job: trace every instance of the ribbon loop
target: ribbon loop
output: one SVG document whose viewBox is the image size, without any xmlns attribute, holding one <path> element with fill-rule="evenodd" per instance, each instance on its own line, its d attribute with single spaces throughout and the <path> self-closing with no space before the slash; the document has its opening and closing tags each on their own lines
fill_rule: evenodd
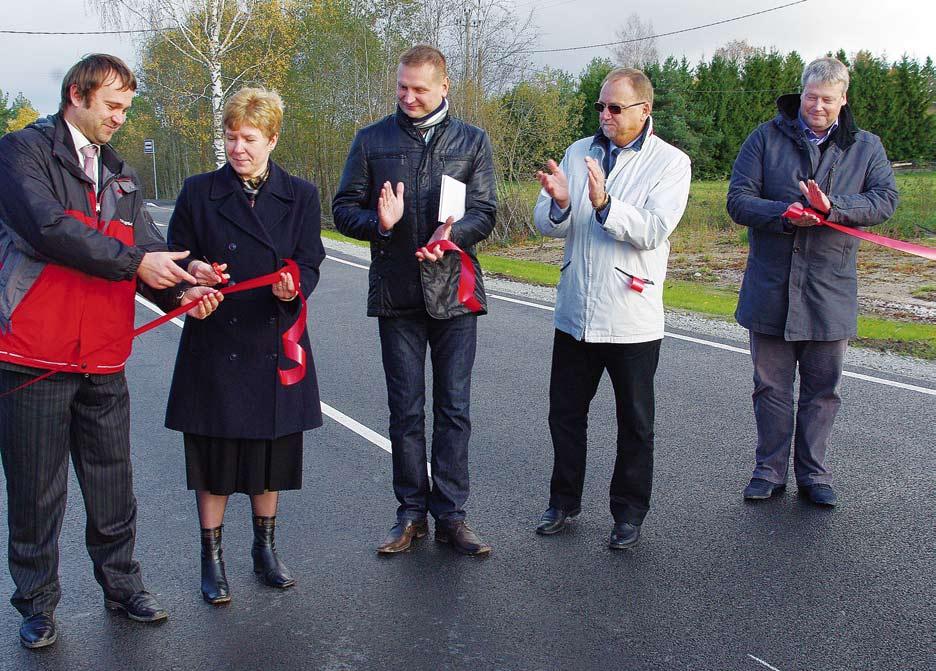
<svg viewBox="0 0 936 671">
<path fill-rule="evenodd" d="M 452 251 L 459 254 L 461 264 L 458 288 L 458 301 L 473 312 L 480 312 L 483 308 L 474 294 L 476 283 L 475 269 L 470 256 L 454 243 L 449 240 L 439 240 L 427 246 L 428 251 L 434 252 L 439 250 L 443 252 Z"/>
</svg>

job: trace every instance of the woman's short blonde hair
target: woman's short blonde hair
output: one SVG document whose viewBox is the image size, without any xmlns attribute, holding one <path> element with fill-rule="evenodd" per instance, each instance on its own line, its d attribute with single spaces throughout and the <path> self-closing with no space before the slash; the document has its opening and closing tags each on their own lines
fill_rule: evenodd
<svg viewBox="0 0 936 671">
<path fill-rule="evenodd" d="M 246 87 L 241 89 L 228 99 L 225 105 L 222 119 L 224 127 L 233 130 L 237 130 L 244 126 L 253 126 L 263 132 L 268 139 L 280 134 L 284 108 L 281 97 L 274 91 L 261 88 L 254 88 Z"/>
</svg>

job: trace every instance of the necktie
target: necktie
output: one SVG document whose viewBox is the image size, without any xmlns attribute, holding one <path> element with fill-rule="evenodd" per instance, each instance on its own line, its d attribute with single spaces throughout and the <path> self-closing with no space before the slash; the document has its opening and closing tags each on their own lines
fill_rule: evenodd
<svg viewBox="0 0 936 671">
<path fill-rule="evenodd" d="M 89 177 L 97 184 L 97 176 L 95 168 L 95 158 L 97 157 L 98 149 L 98 145 L 90 144 L 81 148 L 80 151 L 84 157 L 83 167 L 85 174 Z"/>
</svg>

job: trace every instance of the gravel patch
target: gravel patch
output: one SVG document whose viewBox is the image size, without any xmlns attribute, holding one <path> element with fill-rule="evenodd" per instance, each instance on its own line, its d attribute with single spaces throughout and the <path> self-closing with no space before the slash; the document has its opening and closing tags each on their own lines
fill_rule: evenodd
<svg viewBox="0 0 936 671">
<path fill-rule="evenodd" d="M 863 348 L 849 347 L 846 356 L 846 365 L 863 368 L 921 381 L 936 383 L 936 363 L 907 356 Z M 704 335 L 744 347 L 748 345 L 748 331 L 734 322 L 704 317 L 694 313 L 667 309 L 666 314 L 667 328 Z M 541 303 L 554 305 L 556 293 L 555 288 L 532 285 L 485 275 L 485 288 L 491 293 L 503 293 Z M 348 243 L 322 238 L 327 249 L 370 262 L 369 249 Z"/>
</svg>

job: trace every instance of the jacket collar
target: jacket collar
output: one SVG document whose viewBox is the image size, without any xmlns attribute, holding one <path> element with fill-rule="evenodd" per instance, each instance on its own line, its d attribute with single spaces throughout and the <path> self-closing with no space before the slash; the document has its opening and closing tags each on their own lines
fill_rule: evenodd
<svg viewBox="0 0 936 671">
<path fill-rule="evenodd" d="M 295 197 L 293 187 L 288 173 L 270 159 L 270 174 L 262 190 L 266 194 L 274 195 L 282 200 L 291 202 Z M 216 171 L 211 185 L 210 198 L 214 200 L 227 197 L 231 192 L 243 192 L 241 180 L 228 162 L 223 167 Z"/>
<path fill-rule="evenodd" d="M 648 116 L 647 120 L 639 136 L 631 143 L 630 148 L 637 152 L 641 151 L 646 140 L 649 136 L 653 134 L 653 127 L 652 116 Z M 600 127 L 593 136 L 592 147 L 599 146 L 605 151 L 610 151 L 611 141 L 606 137 Z"/>
<path fill-rule="evenodd" d="M 270 160 L 270 174 L 260 193 L 253 208 L 249 204 L 243 190 L 241 181 L 229 163 L 213 173 L 209 195 L 210 200 L 219 200 L 218 211 L 227 220 L 268 247 L 274 248 L 269 232 L 274 230 L 287 216 L 295 197 L 293 186 L 288 173 Z"/>
<path fill-rule="evenodd" d="M 393 116 L 398 124 L 405 132 L 421 142 L 425 144 L 423 137 L 419 130 L 413 124 L 412 119 L 404 113 L 398 104 L 396 111 Z M 434 126 L 436 137 L 451 123 L 453 117 L 449 113 L 438 125 Z"/>
<path fill-rule="evenodd" d="M 800 94 L 786 94 L 778 98 L 776 102 L 778 111 L 775 121 L 777 125 L 785 129 L 793 138 L 800 138 L 805 136 L 800 128 L 798 121 L 800 105 Z M 855 142 L 855 137 L 859 130 L 855 122 L 849 105 L 845 104 L 840 110 L 838 120 L 838 126 L 832 132 L 828 141 L 837 145 L 840 149 L 845 150 Z"/>
<path fill-rule="evenodd" d="M 40 119 L 29 126 L 42 133 L 52 142 L 52 153 L 60 162 L 66 170 L 79 179 L 91 183 L 92 181 L 86 174 L 78 162 L 76 149 L 70 132 L 60 112 Z M 108 143 L 101 147 L 101 161 L 108 171 L 119 178 L 128 177 L 124 161 Z"/>
</svg>

